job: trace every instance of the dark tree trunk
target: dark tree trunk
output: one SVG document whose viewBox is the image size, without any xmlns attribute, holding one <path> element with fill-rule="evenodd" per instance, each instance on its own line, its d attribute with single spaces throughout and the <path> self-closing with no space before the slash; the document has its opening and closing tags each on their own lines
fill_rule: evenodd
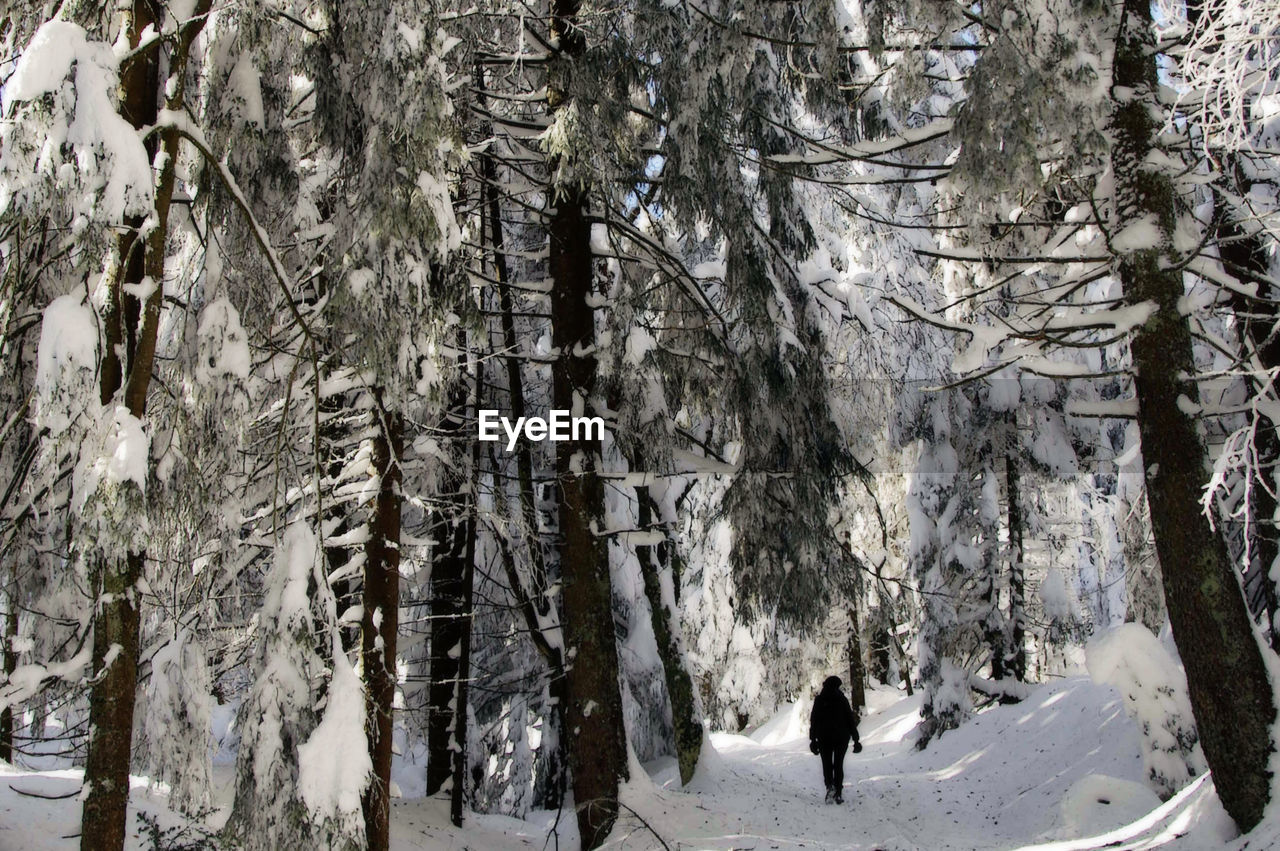
<svg viewBox="0 0 1280 851">
<path fill-rule="evenodd" d="M 370 535 L 365 547 L 361 632 L 362 666 L 366 689 L 367 732 L 374 776 L 362 797 L 367 843 L 369 851 L 386 851 L 390 845 L 389 821 L 393 735 L 393 706 L 397 680 L 396 649 L 398 630 L 401 511 L 401 464 L 403 425 L 398 413 L 385 410 L 377 397 L 374 411 L 382 420 L 373 439 L 372 464 L 379 478 L 379 486 L 369 521 Z"/>
<path fill-rule="evenodd" d="M 474 440 L 472 444 L 467 520 L 465 564 L 463 583 L 463 626 L 458 663 L 458 682 L 454 725 L 453 766 L 453 780 L 450 811 L 452 824 L 462 827 L 466 796 L 466 773 L 468 749 L 468 715 L 472 630 L 474 607 L 473 595 L 478 517 L 478 504 L 476 499 L 482 475 L 480 443 Z M 484 399 L 485 368 L 483 359 L 478 359 L 476 365 L 474 403 L 477 418 Z"/>
<path fill-rule="evenodd" d="M 430 681 L 428 687 L 427 747 L 428 751 L 426 795 L 439 793 L 452 775 L 453 767 L 450 744 L 455 719 L 460 653 L 467 627 L 464 610 L 467 587 L 467 510 L 464 489 L 467 479 L 465 471 L 456 468 L 443 477 L 443 491 L 438 498 L 441 505 L 435 525 L 434 550 L 431 578 L 431 633 L 429 659 Z M 466 441 L 466 385 L 460 385 L 452 394 L 448 412 L 440 428 L 443 438 L 455 447 Z"/>
<path fill-rule="evenodd" d="M 848 607 L 850 623 L 846 649 L 849 669 L 849 697 L 852 708 L 860 715 L 862 710 L 866 705 L 866 667 L 863 660 L 860 619 L 855 602 Z"/>
<path fill-rule="evenodd" d="M 704 733 L 692 681 L 685 666 L 678 633 L 679 623 L 676 613 L 670 610 L 662 593 L 661 576 L 671 576 L 674 599 L 678 599 L 678 586 L 668 558 L 674 549 L 674 542 L 667 541 L 653 546 L 636 546 L 636 555 L 641 568 L 645 591 L 650 607 L 652 623 L 672 713 L 674 741 L 682 785 L 692 781 L 701 751 Z M 639 527 L 642 532 L 650 530 L 653 522 L 653 514 L 648 487 L 636 487 Z"/>
<path fill-rule="evenodd" d="M 556 470 L 560 488 L 559 515 L 562 618 L 566 655 L 564 736 L 582 846 L 595 849 L 605 840 L 618 816 L 618 785 L 628 774 L 607 543 L 597 532 L 605 527 L 603 483 L 598 473 L 601 449 L 599 440 L 562 441 L 556 445 Z M 587 191 L 579 185 L 567 185 L 554 190 L 549 228 L 549 270 L 551 278 L 552 347 L 558 355 L 552 367 L 553 407 L 589 417 L 596 383 L 594 292 Z M 548 103 L 553 112 L 565 105 L 568 77 L 585 52 L 585 37 L 577 22 L 578 0 L 553 0 L 549 34 L 561 51 L 549 70 Z"/>
<path fill-rule="evenodd" d="M 881 685 L 889 685 L 890 659 L 890 640 L 886 630 L 882 627 L 878 627 L 872 632 L 869 651 L 870 657 L 870 676 L 874 677 Z"/>
<path fill-rule="evenodd" d="M 913 688 L 911 680 L 910 662 L 898 636 L 898 627 L 895 609 L 896 605 L 893 596 L 888 590 L 882 574 L 883 563 L 875 565 L 874 572 L 876 584 L 880 624 L 879 635 L 883 635 L 885 643 L 884 661 L 887 684 L 890 666 L 890 653 L 897 657 L 899 668 L 899 676 L 905 685 L 905 690 L 908 697 L 913 696 Z M 887 528 L 883 539 L 887 541 Z"/>
<path fill-rule="evenodd" d="M 1223 543 L 1200 510 L 1198 498 L 1205 481 L 1204 457 L 1193 419 L 1179 406 L 1179 398 L 1198 399 L 1197 387 L 1185 377 L 1193 374 L 1191 329 L 1178 308 L 1184 292 L 1182 275 L 1170 249 L 1176 219 L 1172 181 L 1145 162 L 1160 128 L 1152 116 L 1156 106 L 1157 74 L 1150 4 L 1145 0 L 1125 0 L 1113 63 L 1115 87 L 1134 93 L 1115 105 L 1112 120 L 1115 143 L 1112 154 L 1120 222 L 1128 223 L 1150 215 L 1159 225 L 1163 244 L 1119 256 L 1119 271 L 1129 303 L 1152 302 L 1157 309 L 1134 338 L 1132 346 L 1148 501 L 1173 635 L 1186 671 L 1189 694 L 1203 750 L 1223 806 L 1243 830 L 1251 830 L 1260 820 L 1269 797 L 1270 726 L 1275 718 L 1273 694 L 1238 583 Z"/>
<path fill-rule="evenodd" d="M 992 617 L 984 628 L 984 637 L 989 650 L 991 676 L 993 680 L 1003 679 L 1006 674 L 1006 655 L 1009 645 L 1009 637 L 1004 630 L 991 624 Z M 999 605 L 998 592 L 995 573 L 997 565 L 988 565 L 990 572 L 987 578 L 987 585 L 983 595 L 983 602 L 988 611 L 994 611 Z"/>
<path fill-rule="evenodd" d="M 138 588 L 145 560 L 143 552 L 130 552 L 121 560 L 100 555 L 94 559 L 91 588 L 96 598 L 91 657 L 95 680 L 90 693 L 89 741 L 84 777 L 85 788 L 80 839 L 81 851 L 118 851 L 123 848 L 127 826 L 131 745 L 137 677 L 139 633 Z M 124 404 L 135 418 L 144 418 L 155 353 L 162 301 L 168 212 L 176 177 L 175 168 L 180 137 L 175 129 L 163 129 L 147 142 L 152 159 L 161 150 L 165 156 L 156 180 L 154 215 L 145 239 L 141 236 L 142 218 L 131 218 L 118 242 L 120 268 L 111 276 L 105 313 L 106 336 L 100 380 L 100 398 L 103 405 Z M 161 93 L 159 52 L 150 50 L 125 67 L 120 81 L 121 114 L 137 130 L 156 123 Z M 212 0 L 199 0 L 191 22 L 182 27 L 168 64 L 175 81 L 166 98 L 167 109 L 180 110 L 183 104 L 186 60 L 189 46 L 202 27 Z M 163 17 L 157 3 L 137 0 L 122 15 L 122 30 L 130 47 L 136 47 L 146 27 L 160 28 Z M 128 292 L 127 285 L 139 285 L 147 278 L 157 283 L 143 302 Z"/>
<path fill-rule="evenodd" d="M 562 624 L 567 649 L 565 735 L 573 793 L 583 845 L 591 849 L 601 844 L 616 821 L 619 781 L 627 776 L 627 768 L 607 543 L 595 531 L 605 528 L 603 483 L 597 472 L 600 456 L 599 440 L 558 442 L 555 464 L 561 492 L 559 507 Z M 588 301 L 593 289 L 589 222 L 585 214 L 586 196 L 581 190 L 567 189 L 557 198 L 550 230 L 550 264 L 553 281 L 552 299 L 553 347 L 560 354 L 553 366 L 553 406 L 586 415 L 596 380 L 596 360 L 590 352 L 594 345 L 594 313 Z"/>
<path fill-rule="evenodd" d="M 1009 537 L 1010 602 L 1009 631 L 1005 653 L 1003 669 L 1017 681 L 1025 681 L 1027 664 L 1025 643 L 1026 607 L 1024 560 L 1024 525 L 1021 502 L 1018 462 L 1010 452 L 1005 458 L 1007 504 L 1007 517 Z"/>
<path fill-rule="evenodd" d="M 3 671 L 9 679 L 17 668 L 18 654 L 14 648 L 14 642 L 17 637 L 19 628 L 17 602 L 18 596 L 16 573 L 15 568 L 7 596 L 7 610 L 5 616 L 3 659 Z M 0 759 L 12 763 L 13 759 L 14 731 L 14 710 L 12 706 L 7 706 L 0 714 Z"/>
<path fill-rule="evenodd" d="M 122 564 L 99 558 L 93 589 L 97 598 L 111 600 L 101 604 L 94 622 L 92 647 L 93 669 L 98 677 L 90 693 L 90 736 L 84 776 L 88 790 L 83 803 L 81 851 L 121 851 L 125 842 L 132 732 L 137 674 L 139 616 L 135 601 L 137 580 L 141 575 L 143 555 L 130 552 Z"/>
</svg>

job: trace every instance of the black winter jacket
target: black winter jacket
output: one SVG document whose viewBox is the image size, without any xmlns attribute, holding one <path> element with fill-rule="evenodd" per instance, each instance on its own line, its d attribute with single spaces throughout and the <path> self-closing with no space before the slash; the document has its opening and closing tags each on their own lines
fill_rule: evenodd
<svg viewBox="0 0 1280 851">
<path fill-rule="evenodd" d="M 809 738 L 818 741 L 821 745 L 832 748 L 847 746 L 850 739 L 859 742 L 858 726 L 857 719 L 846 696 L 839 689 L 839 680 L 833 677 L 828 679 L 822 690 L 816 698 L 811 712 Z"/>
</svg>

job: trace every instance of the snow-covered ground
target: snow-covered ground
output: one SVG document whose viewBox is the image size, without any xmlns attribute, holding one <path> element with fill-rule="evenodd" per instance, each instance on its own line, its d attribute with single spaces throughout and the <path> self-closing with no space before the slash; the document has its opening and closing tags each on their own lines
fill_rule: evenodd
<svg viewBox="0 0 1280 851">
<path fill-rule="evenodd" d="M 685 789 L 676 789 L 674 762 L 665 759 L 636 770 L 622 797 L 626 809 L 607 847 L 619 849 L 826 849 L 1135 848 L 1203 849 L 1268 847 L 1270 818 L 1250 841 L 1233 842 L 1234 830 L 1213 794 L 1210 780 L 1202 778 L 1163 806 L 1144 782 L 1138 730 L 1126 715 L 1118 692 L 1082 676 L 1039 687 L 1021 704 L 994 707 L 918 752 L 908 736 L 917 721 L 918 701 L 890 690 L 873 690 L 869 715 L 861 723 L 865 751 L 845 758 L 845 804 L 825 805 L 818 761 L 807 749 L 807 704 L 788 706 L 774 719 L 749 735 L 714 734 L 696 779 Z M 419 798 L 396 801 L 393 816 L 396 849 L 487 849 L 576 847 L 572 818 L 542 811 L 526 821 L 471 814 L 463 831 L 448 825 L 446 802 Z M 66 849 L 76 847 L 78 771 L 18 771 L 0 764 L 0 849 Z M 160 815 L 162 826 L 177 823 L 165 809 L 165 795 L 138 780 L 133 794 L 137 810 Z M 230 795 L 230 766 L 216 769 L 218 799 L 225 804 Z M 134 847 L 149 847 L 140 835 Z M 17 790 L 56 798 L 29 797 Z"/>
</svg>

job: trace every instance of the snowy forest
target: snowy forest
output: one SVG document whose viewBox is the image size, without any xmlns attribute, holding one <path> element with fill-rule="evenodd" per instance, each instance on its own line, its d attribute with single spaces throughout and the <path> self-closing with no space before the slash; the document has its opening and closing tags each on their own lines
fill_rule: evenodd
<svg viewBox="0 0 1280 851">
<path fill-rule="evenodd" d="M 1271 848 L 1280 846 L 1280 10 L 1276 0 L 0 0 L 0 849 L 224 849 Z M 815 697 L 837 675 L 861 734 L 834 786 L 819 765 Z"/>
</svg>

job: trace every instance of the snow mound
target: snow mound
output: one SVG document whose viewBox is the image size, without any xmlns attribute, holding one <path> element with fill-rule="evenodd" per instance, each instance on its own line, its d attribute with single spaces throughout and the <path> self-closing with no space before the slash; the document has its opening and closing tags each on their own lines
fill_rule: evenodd
<svg viewBox="0 0 1280 851">
<path fill-rule="evenodd" d="M 1139 623 L 1127 623 L 1112 630 L 1086 647 L 1086 662 L 1091 677 L 1097 682 L 1112 685 L 1123 694 L 1127 714 L 1137 722 L 1142 732 L 1143 759 L 1148 781 L 1156 793 L 1166 800 L 1207 769 L 1200 749 L 1182 669 L 1155 635 Z"/>
<path fill-rule="evenodd" d="M 1061 818 L 1064 831 L 1071 836 L 1083 836 L 1110 830 L 1137 820 L 1161 805 L 1159 799 L 1145 784 L 1099 774 L 1089 774 L 1071 785 L 1064 796 L 1061 805 Z"/>
<path fill-rule="evenodd" d="M 808 739 L 808 721 L 812 702 L 806 698 L 796 702 L 784 704 L 780 711 L 749 735 L 752 740 L 764 746 L 772 746 L 799 739 Z"/>
<path fill-rule="evenodd" d="M 685 788 L 691 791 L 695 789 L 714 785 L 728 770 L 725 760 L 713 744 L 711 740 L 712 736 L 704 730 L 701 748 L 694 775 Z"/>
</svg>

